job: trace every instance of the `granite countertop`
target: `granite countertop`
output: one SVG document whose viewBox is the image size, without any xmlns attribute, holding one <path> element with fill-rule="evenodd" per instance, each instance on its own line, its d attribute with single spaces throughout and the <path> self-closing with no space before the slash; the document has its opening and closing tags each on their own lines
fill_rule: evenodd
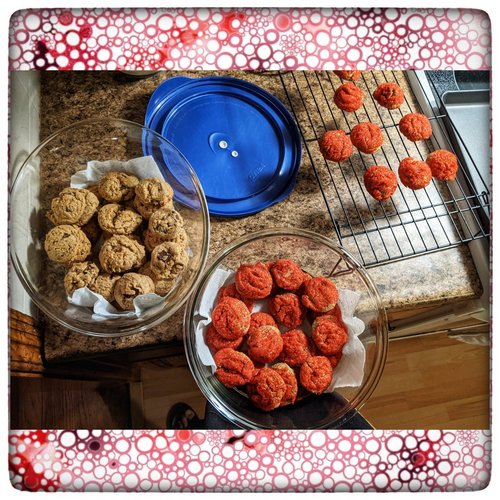
<svg viewBox="0 0 500 500">
<path fill-rule="evenodd" d="M 41 77 L 41 134 L 45 137 L 59 129 L 79 120 L 100 116 L 117 117 L 143 123 L 146 106 L 153 91 L 164 79 L 177 75 L 196 76 L 208 74 L 207 72 L 160 72 L 146 79 L 130 80 L 115 72 L 42 72 Z M 414 309 L 427 306 L 435 306 L 478 297 L 482 294 L 481 284 L 468 248 L 464 245 L 369 269 L 369 273 L 376 285 L 388 312 Z M 325 200 L 334 205 L 334 194 L 331 180 L 332 172 L 326 168 L 317 170 L 317 175 L 326 187 L 322 193 L 310 161 L 317 162 L 319 153 L 316 147 L 311 147 L 312 157 L 304 153 L 295 188 L 287 199 L 255 215 L 234 219 L 211 217 L 211 237 L 209 257 L 239 236 L 262 229 L 282 226 L 308 229 L 322 234 L 338 242 L 337 235 L 326 208 Z M 45 318 L 44 355 L 49 362 L 130 348 L 151 347 L 182 337 L 182 321 L 184 312 L 183 308 L 161 325 L 143 333 L 114 339 L 88 337 L 62 328 Z M 270 91 L 285 104 L 289 104 L 278 73 L 230 72 L 232 76 L 249 80 Z M 348 237 L 343 243 L 352 252 L 357 250 Z M 299 112 L 296 116 L 300 123 L 306 117 Z M 308 125 L 302 128 L 308 138 Z M 371 111 L 367 108 L 366 113 L 369 120 Z M 310 127 L 318 125 L 311 120 Z M 427 230 L 434 229 L 431 223 Z M 285 73 L 285 79 L 291 76 Z M 340 175 L 340 170 L 333 175 Z"/>
</svg>

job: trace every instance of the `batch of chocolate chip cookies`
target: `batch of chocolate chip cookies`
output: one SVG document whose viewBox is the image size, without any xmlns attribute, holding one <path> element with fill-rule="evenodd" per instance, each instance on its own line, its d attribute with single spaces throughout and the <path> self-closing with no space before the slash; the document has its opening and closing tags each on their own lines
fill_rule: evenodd
<svg viewBox="0 0 500 500">
<path fill-rule="evenodd" d="M 64 287 L 69 295 L 79 288 L 86 287 L 125 310 L 134 310 L 134 298 L 140 295 L 154 293 L 164 296 L 172 289 L 177 278 L 188 265 L 188 257 L 186 250 L 188 240 L 182 217 L 173 207 L 173 190 L 169 184 L 158 178 L 140 179 L 124 172 L 113 171 L 105 174 L 98 183 L 85 189 L 65 188 L 51 202 L 51 209 L 46 216 L 55 225 L 46 235 L 44 246 L 49 259 L 68 268 L 64 280 Z"/>
</svg>

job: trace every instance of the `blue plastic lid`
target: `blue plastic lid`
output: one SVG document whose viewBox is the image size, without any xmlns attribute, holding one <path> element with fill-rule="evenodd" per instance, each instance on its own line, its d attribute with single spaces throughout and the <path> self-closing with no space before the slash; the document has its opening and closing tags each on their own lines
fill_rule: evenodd
<svg viewBox="0 0 500 500">
<path fill-rule="evenodd" d="M 230 217 L 248 215 L 259 211 L 285 198 L 293 189 L 301 160 L 301 145 L 299 132 L 292 117 L 280 101 L 262 88 L 243 80 L 227 77 L 188 78 L 175 77 L 167 80 L 155 90 L 148 105 L 145 122 L 146 126 L 156 131 L 175 145 L 189 161 L 199 178 L 204 191 L 211 214 Z"/>
</svg>

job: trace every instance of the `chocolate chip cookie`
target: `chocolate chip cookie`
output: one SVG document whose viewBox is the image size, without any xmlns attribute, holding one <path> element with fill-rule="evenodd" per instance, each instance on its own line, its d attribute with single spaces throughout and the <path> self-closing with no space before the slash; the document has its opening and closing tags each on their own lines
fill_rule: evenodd
<svg viewBox="0 0 500 500">
<path fill-rule="evenodd" d="M 72 225 L 58 225 L 51 229 L 47 234 L 44 243 L 45 250 L 50 260 L 62 264 L 71 264 L 75 262 L 84 262 L 91 252 L 91 243 L 83 231 L 79 227 Z"/>
<path fill-rule="evenodd" d="M 155 287 L 155 293 L 161 296 L 166 295 L 173 287 L 175 283 L 175 278 L 169 279 L 163 279 L 155 274 L 151 266 L 151 262 L 149 261 L 139 269 L 139 273 L 145 275 L 149 277 L 153 280 Z"/>
<path fill-rule="evenodd" d="M 86 225 L 95 213 L 99 204 L 99 200 L 93 193 L 86 189 L 66 188 L 61 191 L 57 197 L 52 199 L 51 204 L 51 211 L 46 215 L 55 225 L 72 224 L 79 226 Z"/>
<path fill-rule="evenodd" d="M 161 179 L 153 178 L 148 178 L 141 180 L 135 189 L 135 205 L 136 209 L 146 220 L 157 210 L 166 207 L 173 207 L 173 191 L 170 185 Z"/>
<path fill-rule="evenodd" d="M 170 241 L 181 245 L 184 249 L 187 245 L 187 241 L 188 239 L 186 231 L 182 228 L 180 228 L 173 238 L 164 238 L 152 232 L 148 229 L 145 230 L 143 235 L 144 239 L 144 244 L 148 252 L 152 252 L 153 249 L 160 244 L 166 241 Z"/>
<path fill-rule="evenodd" d="M 80 288 L 89 287 L 94 283 L 99 274 L 99 270 L 96 264 L 92 262 L 86 261 L 72 264 L 65 276 L 64 280 L 64 284 L 66 291 L 69 295 L 72 295 L 74 291 Z"/>
<path fill-rule="evenodd" d="M 157 236 L 165 240 L 171 240 L 183 227 L 183 220 L 180 214 L 174 208 L 163 208 L 154 212 L 151 216 L 149 220 L 148 228 L 152 235 Z"/>
<path fill-rule="evenodd" d="M 182 272 L 183 272 L 188 263 L 188 257 L 183 247 L 173 242 L 164 242 L 157 246 L 153 251 L 151 255 L 151 266 L 152 270 L 158 278 L 170 280 L 174 278 Z"/>
<path fill-rule="evenodd" d="M 98 216 L 98 221 L 101 228 L 108 233 L 120 235 L 125 235 L 132 234 L 141 225 L 142 221 L 141 215 L 134 211 L 119 204 L 113 203 L 105 205 L 99 209 Z"/>
<path fill-rule="evenodd" d="M 114 299 L 114 290 L 117 280 L 120 279 L 120 275 L 100 274 L 95 280 L 89 287 L 92 291 L 99 294 L 109 302 L 112 302 Z"/>
<path fill-rule="evenodd" d="M 133 310 L 134 306 L 133 301 L 137 296 L 150 293 L 154 293 L 155 287 L 152 279 L 147 276 L 136 273 L 126 273 L 117 280 L 114 290 L 114 297 L 119 306 L 123 309 L 128 310 Z"/>
<path fill-rule="evenodd" d="M 114 235 L 104 242 L 99 253 L 99 260 L 103 270 L 107 273 L 116 273 L 125 272 L 141 266 L 145 261 L 145 248 L 138 242 L 124 235 Z"/>
<path fill-rule="evenodd" d="M 135 188 L 139 183 L 139 179 L 135 176 L 124 172 L 112 171 L 104 175 L 100 180 L 98 189 L 101 197 L 110 202 L 119 202 L 133 199 L 135 195 Z"/>
<path fill-rule="evenodd" d="M 100 204 L 102 203 L 104 199 L 102 197 L 99 192 L 99 185 L 97 184 L 92 184 L 94 185 L 89 185 L 85 188 L 92 193 L 97 197 Z"/>
<path fill-rule="evenodd" d="M 90 219 L 88 223 L 80 227 L 92 244 L 94 244 L 98 241 L 100 237 L 102 232 L 97 220 L 96 215 Z"/>
</svg>

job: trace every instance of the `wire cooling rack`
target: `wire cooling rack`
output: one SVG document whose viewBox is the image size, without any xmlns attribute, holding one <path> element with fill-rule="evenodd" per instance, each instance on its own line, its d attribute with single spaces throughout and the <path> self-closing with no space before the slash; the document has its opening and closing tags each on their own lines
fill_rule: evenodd
<svg viewBox="0 0 500 500">
<path fill-rule="evenodd" d="M 299 127 L 307 155 L 316 175 L 329 214 L 341 244 L 349 249 L 366 267 L 370 267 L 448 248 L 488 236 L 490 199 L 488 187 L 483 180 L 484 190 L 477 192 L 464 165 L 459 162 L 459 173 L 452 189 L 448 183 L 433 180 L 427 188 L 413 192 L 401 185 L 388 201 L 380 203 L 372 199 L 364 188 L 363 174 L 370 165 L 387 165 L 397 173 L 399 162 L 409 156 L 424 160 L 432 150 L 440 148 L 449 149 L 449 146 L 441 145 L 433 134 L 434 145 L 430 140 L 413 143 L 400 134 L 398 124 L 401 117 L 410 112 L 423 112 L 416 99 L 405 71 L 364 71 L 356 83 L 365 93 L 365 103 L 357 112 L 345 113 L 333 105 L 333 93 L 342 82 L 330 71 L 296 71 L 279 73 L 289 106 Z M 384 146 L 372 156 L 354 152 L 350 159 L 340 164 L 326 161 L 319 151 L 318 140 L 327 129 L 342 129 L 348 134 L 357 123 L 369 120 L 384 129 Z M 405 94 L 405 101 L 400 109 L 391 111 L 381 107 L 373 100 L 372 93 L 380 83 L 392 81 L 400 85 Z M 427 113 L 435 131 L 445 132 L 447 116 L 433 112 L 432 116 Z"/>
</svg>

